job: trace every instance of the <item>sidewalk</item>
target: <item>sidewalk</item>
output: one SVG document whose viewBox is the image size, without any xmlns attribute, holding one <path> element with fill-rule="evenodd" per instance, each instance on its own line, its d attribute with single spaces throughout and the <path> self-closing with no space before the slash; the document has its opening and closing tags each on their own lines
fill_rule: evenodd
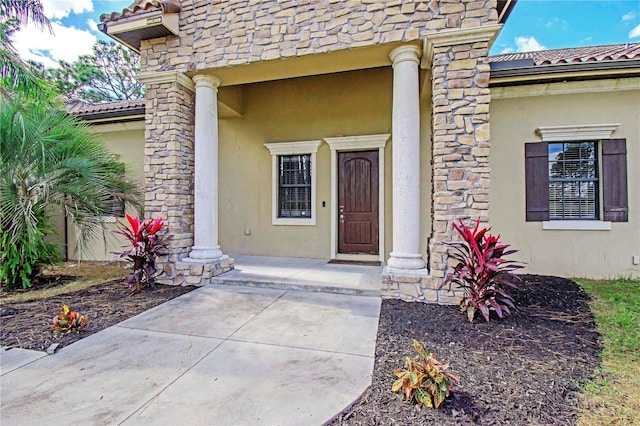
<svg viewBox="0 0 640 426">
<path fill-rule="evenodd" d="M 191 292 L 60 350 L 54 355 L 37 358 L 18 368 L 11 350 L 2 353 L 0 360 L 2 367 L 0 408 L 2 424 L 213 424 L 238 425 L 244 424 L 317 425 L 324 423 L 356 399 L 370 384 L 373 367 L 380 298 L 283 290 L 210 285 Z"/>
</svg>

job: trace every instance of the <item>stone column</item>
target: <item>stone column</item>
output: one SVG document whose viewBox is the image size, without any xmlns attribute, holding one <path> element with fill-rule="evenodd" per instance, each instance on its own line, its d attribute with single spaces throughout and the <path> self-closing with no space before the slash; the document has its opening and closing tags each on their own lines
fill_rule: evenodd
<svg viewBox="0 0 640 426">
<path fill-rule="evenodd" d="M 193 79 L 195 86 L 195 118 L 194 141 L 195 166 L 194 177 L 194 245 L 189 255 L 189 259 L 200 261 L 207 261 L 220 259 L 222 255 L 218 241 L 218 125 L 217 102 L 217 88 L 220 84 L 220 80 L 216 77 L 208 75 L 195 75 Z"/>
<path fill-rule="evenodd" d="M 478 218 L 485 226 L 489 219 L 490 166 L 489 162 L 490 142 L 489 108 L 490 100 L 490 68 L 487 58 L 490 42 L 497 32 L 494 27 L 475 31 L 472 37 L 436 35 L 428 44 L 432 65 L 433 150 L 432 154 L 433 196 L 432 233 L 429 240 L 429 272 L 432 277 L 442 280 L 451 266 L 448 254 L 449 248 L 446 243 L 459 238 L 452 225 L 459 218 L 472 225 Z M 439 303 L 455 302 L 459 296 L 454 289 L 453 295 L 440 294 Z"/>
<path fill-rule="evenodd" d="M 408 45 L 395 48 L 390 55 L 393 65 L 392 151 L 393 155 L 392 185 L 393 207 L 393 244 L 388 263 L 389 268 L 404 270 L 420 270 L 426 267 L 420 251 L 420 121 L 419 98 L 419 72 L 418 67 L 421 50 L 415 46 Z"/>
<path fill-rule="evenodd" d="M 168 243 L 167 254 L 158 258 L 158 266 L 164 273 L 158 277 L 158 282 L 165 284 L 173 284 L 175 275 L 175 263 L 187 256 L 193 243 L 193 209 L 192 186 L 193 160 L 193 118 L 194 100 L 193 83 L 188 77 L 176 72 L 165 73 L 153 73 L 139 78 L 146 86 L 146 106 L 145 119 L 146 123 L 144 155 L 145 189 L 145 214 L 147 218 L 163 217 L 168 235 Z"/>
</svg>

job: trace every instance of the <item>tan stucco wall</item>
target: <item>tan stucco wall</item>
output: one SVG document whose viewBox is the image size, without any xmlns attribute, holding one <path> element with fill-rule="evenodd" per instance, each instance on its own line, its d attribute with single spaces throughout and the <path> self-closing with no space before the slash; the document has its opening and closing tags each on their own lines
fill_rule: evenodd
<svg viewBox="0 0 640 426">
<path fill-rule="evenodd" d="M 316 167 L 317 173 L 316 226 L 292 226 L 272 225 L 272 196 L 271 155 L 264 143 L 318 140 L 327 137 L 391 133 L 392 73 L 391 67 L 246 85 L 243 89 L 243 117 L 221 119 L 219 128 L 220 178 L 219 200 L 220 208 L 219 223 L 220 243 L 224 252 L 261 255 L 328 258 L 331 251 L 331 188 L 330 184 L 331 158 L 329 146 L 324 141 L 318 150 Z M 388 141 L 385 152 L 385 255 L 391 251 L 392 229 L 391 181 L 392 141 Z M 425 145 L 421 155 L 429 157 L 429 146 Z M 422 246 L 426 247 L 426 230 L 415 230 L 425 236 Z M 428 218 L 424 218 L 424 227 L 428 227 Z M 245 235 L 245 228 L 250 228 L 250 235 Z M 423 166 L 428 168 L 428 161 L 423 161 Z M 428 208 L 429 199 L 422 204 Z"/>
<path fill-rule="evenodd" d="M 330 147 L 323 141 L 317 152 L 316 226 L 272 225 L 272 182 L 271 155 L 264 143 L 317 140 L 332 136 L 389 133 L 391 122 L 391 69 L 377 69 L 364 71 L 253 84 L 243 87 L 244 109 L 241 118 L 221 119 L 219 130 L 220 179 L 219 198 L 219 239 L 224 252 L 262 255 L 327 258 L 330 254 L 331 220 Z M 390 240 L 390 202 L 386 207 L 387 234 Z M 386 155 L 387 168 L 390 169 L 390 156 Z M 386 153 L 390 153 L 391 143 L 388 142 Z M 245 235 L 245 228 L 250 228 L 250 235 Z"/>
<path fill-rule="evenodd" d="M 108 149 L 117 155 L 126 164 L 126 174 L 140 182 L 140 186 L 144 186 L 144 173 L 143 169 L 144 159 L 144 135 L 143 122 L 137 122 L 97 125 L 91 127 Z M 125 243 L 122 238 L 110 232 L 105 232 L 104 237 L 93 242 L 83 251 L 78 250 L 77 239 L 75 228 L 69 220 L 68 227 L 68 239 L 69 243 L 68 252 L 69 259 L 95 260 L 112 260 L 118 257 L 111 252 L 123 250 L 121 248 Z M 105 229 L 115 229 L 115 223 L 105 223 Z"/>
<path fill-rule="evenodd" d="M 493 98 L 491 104 L 491 169 L 490 215 L 493 232 L 502 234 L 503 241 L 521 251 L 512 257 L 528 263 L 526 271 L 533 273 L 580 277 L 610 277 L 640 275 L 640 266 L 632 264 L 632 256 L 640 256 L 640 115 L 640 90 L 611 91 L 595 93 L 558 94 L 550 96 L 521 96 L 532 90 L 510 89 L 500 89 L 501 94 L 508 96 L 519 90 L 521 98 Z M 611 231 L 594 231 L 542 230 L 542 222 L 525 222 L 525 196 L 524 143 L 542 141 L 534 132 L 539 126 L 551 126 L 620 123 L 612 138 L 627 138 L 627 159 L 629 198 L 629 221 L 625 223 L 612 223 Z M 548 85 L 540 89 L 560 88 L 563 83 Z M 592 83 L 586 82 L 577 87 L 587 89 Z"/>
</svg>

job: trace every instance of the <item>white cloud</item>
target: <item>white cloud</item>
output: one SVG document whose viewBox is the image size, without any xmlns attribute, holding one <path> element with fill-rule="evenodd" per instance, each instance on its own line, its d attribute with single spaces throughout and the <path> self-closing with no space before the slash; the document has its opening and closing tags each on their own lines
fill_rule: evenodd
<svg viewBox="0 0 640 426">
<path fill-rule="evenodd" d="M 98 34 L 102 34 L 101 33 L 98 29 L 98 22 L 92 19 L 88 19 L 86 22 L 86 24 L 90 31 Z"/>
<path fill-rule="evenodd" d="M 532 36 L 530 37 L 515 37 L 515 41 L 517 49 L 517 52 L 527 52 L 544 50 L 547 48 L 542 45 Z"/>
<path fill-rule="evenodd" d="M 502 54 L 507 54 L 515 52 L 513 51 L 515 50 L 511 47 L 506 47 L 499 53 Z"/>
<path fill-rule="evenodd" d="M 562 20 L 557 17 L 553 17 L 550 21 L 546 22 L 545 27 L 550 28 L 555 27 L 559 27 L 563 30 L 567 30 L 569 27 L 569 25 L 567 21 L 563 19 L 564 20 Z"/>
<path fill-rule="evenodd" d="M 25 26 L 12 37 L 14 45 L 24 60 L 32 60 L 41 62 L 47 67 L 52 67 L 57 66 L 57 61 L 62 60 L 70 62 L 76 61 L 79 55 L 92 53 L 92 47 L 97 40 L 95 36 L 89 31 L 81 30 L 74 27 L 65 27 L 60 22 L 52 21 L 52 27 L 55 34 L 50 34 L 47 30 L 43 31 L 31 25 Z"/>
<path fill-rule="evenodd" d="M 635 12 L 632 11 L 622 16 L 622 21 L 628 21 L 633 20 L 636 16 Z"/>
<path fill-rule="evenodd" d="M 42 4 L 46 15 L 50 18 L 57 19 L 63 18 L 67 16 L 71 13 L 79 14 L 85 12 L 93 12 L 93 4 L 92 0 L 42 0 Z"/>
<path fill-rule="evenodd" d="M 640 37 L 640 24 L 638 25 L 630 31 L 629 36 L 629 38 L 635 38 Z"/>
</svg>

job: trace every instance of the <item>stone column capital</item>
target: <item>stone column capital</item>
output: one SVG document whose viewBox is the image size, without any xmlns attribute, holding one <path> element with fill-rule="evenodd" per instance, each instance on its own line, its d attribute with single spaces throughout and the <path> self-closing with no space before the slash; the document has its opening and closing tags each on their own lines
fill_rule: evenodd
<svg viewBox="0 0 640 426">
<path fill-rule="evenodd" d="M 172 83 L 176 83 L 188 90 L 192 92 L 194 91 L 194 86 L 192 80 L 182 72 L 174 71 L 162 71 L 158 72 L 144 72 L 134 78 L 147 86 L 157 84 Z"/>
<path fill-rule="evenodd" d="M 203 74 L 199 74 L 192 77 L 196 90 L 197 89 L 202 87 L 207 88 L 216 89 L 221 85 L 221 81 L 218 77 L 211 75 Z"/>
<path fill-rule="evenodd" d="M 412 45 L 404 45 L 398 47 L 391 51 L 389 56 L 394 66 L 399 63 L 406 61 L 411 61 L 417 64 L 419 63 L 421 54 L 421 49 L 416 46 Z"/>
<path fill-rule="evenodd" d="M 488 42 L 489 49 L 502 28 L 502 24 L 496 25 L 492 25 L 477 27 L 460 29 L 442 30 L 432 34 L 427 35 L 424 41 L 423 67 L 429 67 L 433 59 L 434 49 L 438 47 L 459 45 L 464 44 L 471 44 L 479 42 Z"/>
</svg>

